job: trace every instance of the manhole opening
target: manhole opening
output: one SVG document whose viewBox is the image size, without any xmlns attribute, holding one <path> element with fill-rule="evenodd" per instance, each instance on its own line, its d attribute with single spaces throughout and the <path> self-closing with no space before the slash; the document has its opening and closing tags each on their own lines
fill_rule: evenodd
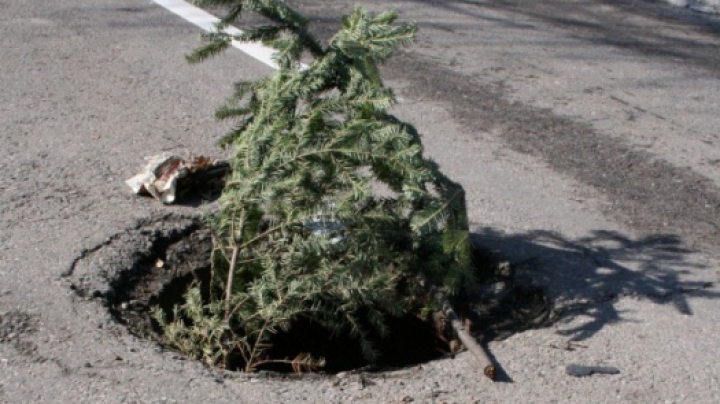
<svg viewBox="0 0 720 404">
<path fill-rule="evenodd" d="M 163 330 L 151 313 L 157 305 L 171 317 L 174 307 L 184 302 L 186 290 L 194 283 L 200 283 L 203 298 L 209 297 L 211 238 L 209 232 L 200 225 L 185 232 L 175 232 L 170 235 L 151 237 L 146 250 L 133 253 L 133 266 L 120 271 L 110 283 L 109 293 L 105 296 L 107 305 L 112 315 L 135 335 L 163 344 Z M 496 299 L 486 296 L 470 296 L 457 302 L 456 309 L 474 329 L 482 328 L 482 338 L 502 338 L 523 329 L 548 325 L 550 308 L 540 289 L 513 284 L 512 288 Z M 285 359 L 308 355 L 315 359 L 324 358 L 325 364 L 319 371 L 333 373 L 366 367 L 369 363 L 365 360 L 358 340 L 347 330 L 334 333 L 318 324 L 306 320 L 294 321 L 288 332 L 280 331 L 273 336 L 266 356 L 271 359 Z M 402 317 L 386 316 L 389 333 L 384 339 L 371 334 L 380 356 L 372 366 L 376 369 L 388 369 L 412 366 L 443 357 L 451 354 L 450 343 L 453 337 L 448 327 L 430 319 L 421 319 L 413 314 Z M 295 370 L 290 363 L 269 362 L 256 369 L 280 372 L 291 372 Z M 478 272 L 487 272 L 487 265 L 497 266 L 497 262 L 481 250 L 476 249 L 474 262 L 486 267 Z M 242 370 L 245 366 L 241 355 L 230 355 L 227 370 Z M 491 279 L 484 279 L 489 284 L 498 282 L 494 274 Z M 508 274 L 498 270 L 498 276 L 508 278 Z M 509 278 L 502 282 L 512 284 Z M 533 317 L 528 321 L 527 312 Z"/>
</svg>

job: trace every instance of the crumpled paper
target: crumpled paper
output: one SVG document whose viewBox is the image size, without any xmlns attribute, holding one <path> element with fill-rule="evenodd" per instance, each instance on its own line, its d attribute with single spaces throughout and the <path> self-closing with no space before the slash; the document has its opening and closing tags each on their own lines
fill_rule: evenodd
<svg viewBox="0 0 720 404">
<path fill-rule="evenodd" d="M 185 160 L 178 156 L 168 152 L 158 155 L 146 157 L 147 164 L 138 174 L 125 181 L 131 188 L 135 194 L 148 193 L 158 200 L 165 204 L 172 204 L 176 198 L 178 180 L 187 176 L 190 170 Z"/>
<path fill-rule="evenodd" d="M 149 194 L 159 201 L 165 204 L 172 204 L 179 198 L 183 198 L 188 194 L 192 197 L 199 197 L 205 200 L 211 200 L 221 193 L 225 183 L 225 179 L 232 169 L 228 161 L 221 160 L 212 160 L 203 156 L 194 157 L 191 153 L 188 158 L 183 158 L 170 152 L 166 152 L 155 156 L 146 157 L 147 164 L 139 173 L 126 181 L 135 194 Z"/>
</svg>

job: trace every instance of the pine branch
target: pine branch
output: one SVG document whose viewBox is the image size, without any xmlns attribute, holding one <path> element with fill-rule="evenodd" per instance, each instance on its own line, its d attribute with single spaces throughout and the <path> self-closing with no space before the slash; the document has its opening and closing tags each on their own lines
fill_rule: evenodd
<svg viewBox="0 0 720 404">
<path fill-rule="evenodd" d="M 229 35 L 217 32 L 219 33 L 211 33 L 204 36 L 204 39 L 209 42 L 209 43 L 197 49 L 193 52 L 185 57 L 189 63 L 197 63 L 218 55 L 231 46 L 231 39 Z"/>
<path fill-rule="evenodd" d="M 396 102 L 393 92 L 384 85 L 377 65 L 414 39 L 416 25 L 395 23 L 397 16 L 393 11 L 375 15 L 359 7 L 343 20 L 343 27 L 324 48 L 309 30 L 309 21 L 281 0 L 198 0 L 203 5 L 221 5 L 229 10 L 216 31 L 205 36 L 207 43 L 187 57 L 194 62 L 219 54 L 233 41 L 261 41 L 275 49 L 279 68 L 272 76 L 256 82 L 237 83 L 231 99 L 216 111 L 216 118 L 236 120 L 236 125 L 218 144 L 233 147 L 232 171 L 227 179 L 212 226 L 217 251 L 231 256 L 216 260 L 224 266 L 213 271 L 214 285 L 221 286 L 207 303 L 194 293 L 181 308 L 194 325 L 173 324 L 167 332 L 181 348 L 213 362 L 234 349 L 244 358 L 246 371 L 266 363 L 290 363 L 296 370 L 310 369 L 314 362 L 308 356 L 291 360 L 265 357 L 273 333 L 289 329 L 296 319 L 308 319 L 333 330 L 350 330 L 370 362 L 377 359 L 374 336 L 388 334 L 387 317 L 406 314 L 422 296 L 399 296 L 398 280 L 412 278 L 419 271 L 443 282 L 443 293 L 455 292 L 472 283 L 464 189 L 444 176 L 436 164 L 424 156 L 421 139 L 414 127 L 387 113 Z M 270 22 L 233 37 L 220 30 L 247 12 L 260 14 Z M 300 58 L 308 53 L 315 58 L 306 70 L 298 71 Z M 390 196 L 378 194 L 377 184 L 390 190 Z"/>
</svg>

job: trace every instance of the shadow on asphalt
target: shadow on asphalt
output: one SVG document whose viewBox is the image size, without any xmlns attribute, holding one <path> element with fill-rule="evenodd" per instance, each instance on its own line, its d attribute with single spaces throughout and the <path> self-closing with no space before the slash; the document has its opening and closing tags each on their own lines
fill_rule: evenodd
<svg viewBox="0 0 720 404">
<path fill-rule="evenodd" d="M 576 239 L 569 239 L 549 231 L 535 231 L 519 234 L 506 235 L 489 228 L 479 228 L 472 236 L 475 244 L 514 264 L 516 277 L 529 279 L 544 289 L 563 321 L 579 316 L 588 320 L 579 325 L 559 332 L 575 341 L 588 339 L 609 324 L 631 320 L 623 318 L 623 312 L 616 308 L 617 298 L 627 296 L 650 300 L 659 304 L 671 304 L 683 315 L 693 315 L 689 297 L 712 299 L 720 298 L 719 292 L 708 289 L 713 284 L 702 279 L 703 271 L 709 270 L 706 266 L 691 261 L 692 250 L 686 249 L 678 237 L 671 235 L 656 235 L 635 239 L 614 231 L 594 231 L 590 235 Z"/>
</svg>

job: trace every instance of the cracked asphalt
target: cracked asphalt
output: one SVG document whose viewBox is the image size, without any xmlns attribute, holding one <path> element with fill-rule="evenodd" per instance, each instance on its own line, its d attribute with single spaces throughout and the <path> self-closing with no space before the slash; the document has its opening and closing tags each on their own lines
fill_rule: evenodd
<svg viewBox="0 0 720 404">
<path fill-rule="evenodd" d="M 418 127 L 429 155 L 466 188 L 475 240 L 504 259 L 520 263 L 520 272 L 546 289 L 560 317 L 553 327 L 526 331 L 487 345 L 502 370 L 498 384 L 484 379 L 468 353 L 409 369 L 363 377 L 311 377 L 301 380 L 219 374 L 134 337 L 114 321 L 98 301 L 79 298 L 61 273 L 89 250 L 153 217 L 202 214 L 202 208 L 191 206 L 164 207 L 146 198 L 134 198 L 123 183 L 143 162 L 143 157 L 168 150 L 225 157 L 213 143 L 227 129 L 213 120 L 212 112 L 230 92 L 232 81 L 265 77 L 269 69 L 235 50 L 201 65 L 186 65 L 184 55 L 198 45 L 198 29 L 146 0 L 60 0 L 44 4 L 14 0 L 0 0 L 0 151 L 0 403 L 380 402 L 483 403 L 720 402 L 717 335 L 720 330 L 720 132 L 720 19 L 652 2 L 603 0 L 499 1 L 463 0 L 363 1 L 370 9 L 396 8 L 401 19 L 419 22 L 419 40 L 382 68 L 400 101 L 395 112 Z M 346 0 L 300 0 L 291 2 L 311 17 L 321 36 L 326 38 L 354 3 Z M 619 374 L 567 375 L 567 366 L 618 368 Z"/>
</svg>

